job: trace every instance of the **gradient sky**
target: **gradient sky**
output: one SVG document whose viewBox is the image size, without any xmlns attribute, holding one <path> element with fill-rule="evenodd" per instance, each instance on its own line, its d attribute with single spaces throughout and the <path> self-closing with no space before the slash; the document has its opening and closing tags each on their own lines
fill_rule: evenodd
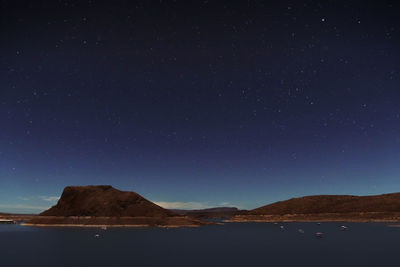
<svg viewBox="0 0 400 267">
<path fill-rule="evenodd" d="M 400 191 L 400 6 L 396 1 L 91 1 L 1 1 L 0 84 L 0 211 L 19 212 L 39 212 L 54 204 L 66 185 L 110 184 L 119 189 L 134 191 L 167 207 L 194 208 L 217 206 L 235 206 L 248 209 L 292 197 L 313 194 L 376 194 Z"/>
</svg>

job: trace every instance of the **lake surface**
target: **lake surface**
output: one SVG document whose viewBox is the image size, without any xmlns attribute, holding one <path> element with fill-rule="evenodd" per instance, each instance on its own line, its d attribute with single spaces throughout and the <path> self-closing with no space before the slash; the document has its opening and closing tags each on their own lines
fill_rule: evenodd
<svg viewBox="0 0 400 267">
<path fill-rule="evenodd" d="M 345 223 L 349 231 L 340 231 L 341 223 L 287 223 L 276 225 L 269 223 L 228 223 L 224 225 L 208 226 L 197 228 L 164 229 L 156 228 L 110 228 L 106 231 L 99 229 L 26 227 L 18 225 L 0 225 L 0 266 L 153 266 L 291 266 L 399 266 L 400 228 L 388 227 L 386 223 Z M 324 232 L 324 238 L 315 237 L 316 232 Z M 298 229 L 303 229 L 305 233 L 299 233 Z M 285 229 L 281 230 L 279 225 L 284 225 Z M 96 238 L 96 233 L 101 236 Z"/>
</svg>

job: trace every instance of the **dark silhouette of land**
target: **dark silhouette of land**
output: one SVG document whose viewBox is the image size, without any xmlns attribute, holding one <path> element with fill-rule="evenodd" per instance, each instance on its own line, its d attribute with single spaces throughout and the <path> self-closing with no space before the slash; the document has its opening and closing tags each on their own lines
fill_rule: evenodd
<svg viewBox="0 0 400 267">
<path fill-rule="evenodd" d="M 294 198 L 284 201 L 280 201 L 251 210 L 242 215 L 238 215 L 231 219 L 233 221 L 400 221 L 400 193 L 388 194 L 369 196 L 335 195 L 325 195 L 307 196 L 298 198 Z"/>
<path fill-rule="evenodd" d="M 27 221 L 24 225 L 35 225 L 44 226 L 48 225 L 57 226 L 100 226 L 104 225 L 115 226 L 162 226 L 166 227 L 193 226 L 205 225 L 210 223 L 186 216 L 181 216 L 169 210 L 163 208 L 146 199 L 134 192 L 119 191 L 111 186 L 69 186 L 65 188 L 60 199 L 56 205 Z"/>
<path fill-rule="evenodd" d="M 153 203 L 134 192 L 121 191 L 116 189 L 111 186 L 105 185 L 107 186 L 69 186 L 65 188 L 60 199 L 56 205 L 40 214 L 40 216 L 80 216 L 113 217 L 133 217 L 137 216 L 154 217 L 163 217 L 176 215 L 174 213 Z"/>
<path fill-rule="evenodd" d="M 146 199 L 134 192 L 127 192 L 118 190 L 110 186 L 70 186 L 65 188 L 60 199 L 56 205 L 37 216 L 25 214 L 10 214 L 0 213 L 0 219 L 8 219 L 18 221 L 26 221 L 26 225 L 91 226 L 111 225 L 116 226 L 163 226 L 167 227 L 180 226 L 196 226 L 205 225 L 211 223 L 200 219 L 213 218 L 223 218 L 233 222 L 265 222 L 288 221 L 351 221 L 360 222 L 377 221 L 396 222 L 400 221 L 400 193 L 385 194 L 369 196 L 335 195 L 320 195 L 300 197 L 277 202 L 248 211 L 230 207 L 222 207 L 199 210 L 167 210 Z"/>
</svg>

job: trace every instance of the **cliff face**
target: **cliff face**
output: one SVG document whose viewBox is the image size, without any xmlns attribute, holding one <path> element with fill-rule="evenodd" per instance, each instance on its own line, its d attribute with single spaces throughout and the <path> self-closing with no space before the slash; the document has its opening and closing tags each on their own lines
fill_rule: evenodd
<svg viewBox="0 0 400 267">
<path fill-rule="evenodd" d="M 387 194 L 372 196 L 362 196 L 340 195 L 323 195 L 300 197 L 278 202 L 249 211 L 248 215 L 273 215 L 296 214 L 307 214 L 330 213 L 370 212 L 400 212 L 400 193 L 394 193 L 392 194 Z"/>
<path fill-rule="evenodd" d="M 82 216 L 105 217 L 161 217 L 174 216 L 176 214 L 157 205 L 151 202 L 134 192 L 119 191 L 111 186 L 106 185 L 104 186 L 69 186 L 65 188 L 60 199 L 56 205 L 40 214 L 40 216 Z"/>
</svg>

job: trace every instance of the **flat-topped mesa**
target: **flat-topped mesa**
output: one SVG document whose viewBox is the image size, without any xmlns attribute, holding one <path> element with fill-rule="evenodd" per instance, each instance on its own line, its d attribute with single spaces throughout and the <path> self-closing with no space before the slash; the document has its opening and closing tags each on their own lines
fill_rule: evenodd
<svg viewBox="0 0 400 267">
<path fill-rule="evenodd" d="M 65 188 L 60 199 L 56 205 L 40 214 L 26 221 L 23 225 L 30 226 L 36 226 L 101 227 L 105 226 L 120 227 L 142 227 L 146 226 L 169 227 L 192 227 L 213 224 L 210 222 L 204 221 L 186 216 L 181 216 L 169 210 L 163 208 L 146 199 L 134 192 L 121 191 L 107 185 L 99 186 L 69 186 Z"/>
<path fill-rule="evenodd" d="M 400 212 L 400 193 L 391 193 L 393 194 L 388 194 L 369 196 L 336 195 L 325 195 L 307 196 L 298 198 L 294 198 L 284 201 L 277 202 L 257 208 L 248 212 L 249 215 L 273 215 L 296 214 L 308 214 L 331 213 L 371 212 Z"/>
<path fill-rule="evenodd" d="M 101 185 L 97 186 L 69 186 L 65 188 L 57 204 L 56 205 L 40 214 L 40 216 L 81 216 L 104 217 L 160 217 L 175 216 L 176 214 L 151 202 L 134 192 L 120 191 L 108 185 Z"/>
</svg>

